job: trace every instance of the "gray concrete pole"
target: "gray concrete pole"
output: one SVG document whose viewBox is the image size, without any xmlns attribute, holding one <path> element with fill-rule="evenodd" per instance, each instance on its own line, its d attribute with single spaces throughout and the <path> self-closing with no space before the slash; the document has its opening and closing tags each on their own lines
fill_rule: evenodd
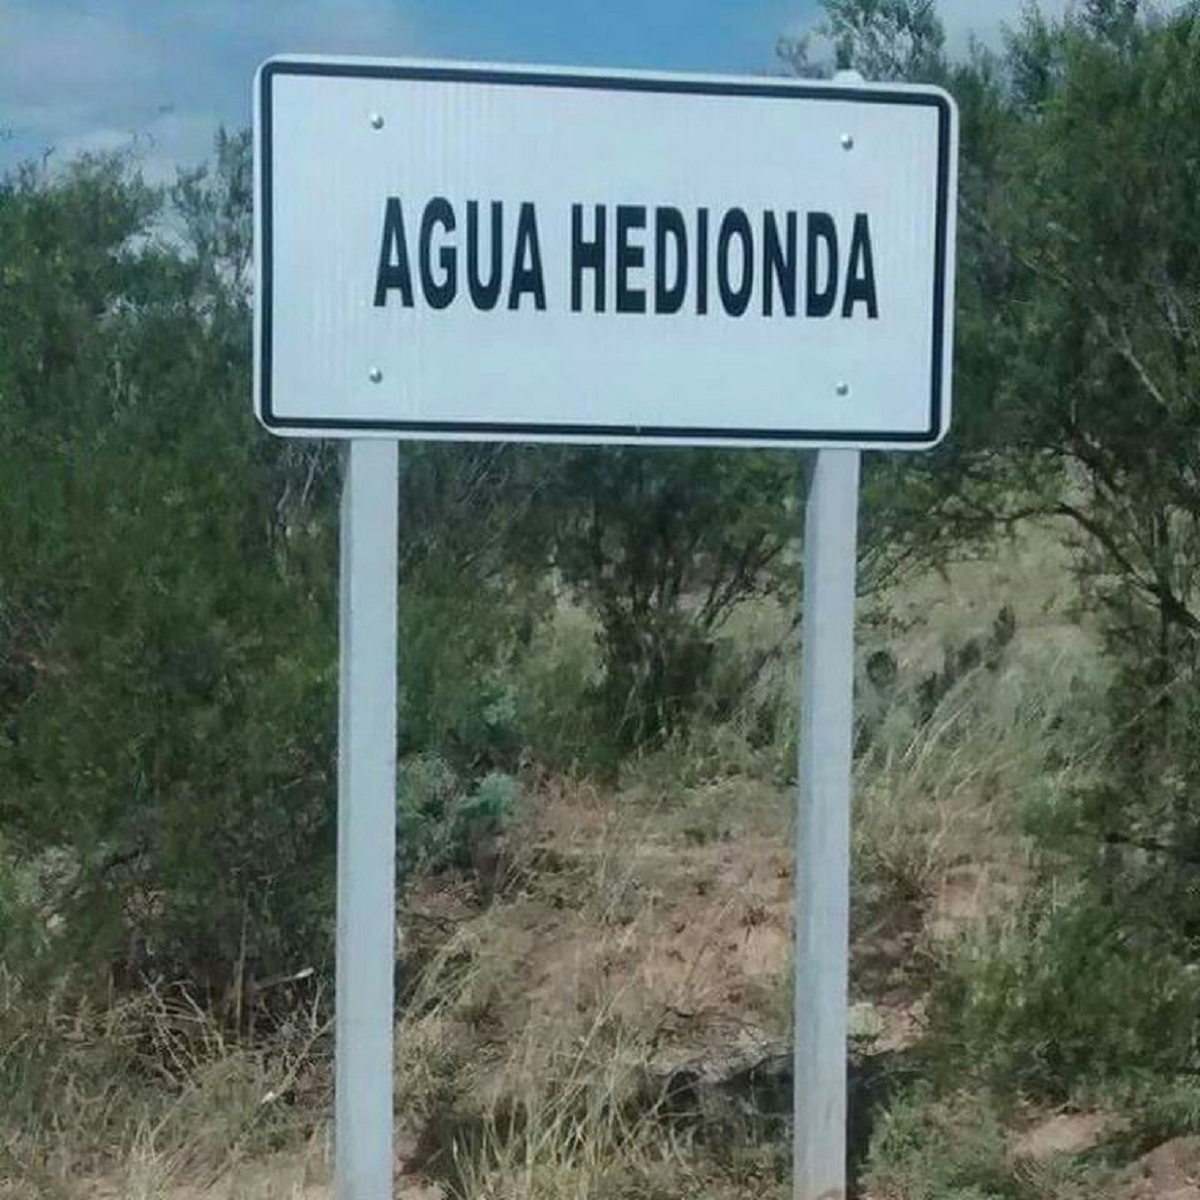
<svg viewBox="0 0 1200 1200">
<path fill-rule="evenodd" d="M 846 1188 L 847 1045 L 850 831 L 855 585 L 860 453 L 856 450 L 820 450 L 810 479 L 805 527 L 799 810 L 796 831 L 796 918 L 794 1056 L 794 1189 L 795 1200 L 843 1200 Z"/>
<path fill-rule="evenodd" d="M 386 1200 L 392 1196 L 393 1150 L 394 872 L 395 868 L 398 531 L 398 446 L 393 440 L 360 440 L 349 442 L 341 515 L 340 625 L 340 717 L 338 811 L 335 1052 L 336 1056 L 335 1121 L 336 1193 L 338 1200 Z"/>
</svg>

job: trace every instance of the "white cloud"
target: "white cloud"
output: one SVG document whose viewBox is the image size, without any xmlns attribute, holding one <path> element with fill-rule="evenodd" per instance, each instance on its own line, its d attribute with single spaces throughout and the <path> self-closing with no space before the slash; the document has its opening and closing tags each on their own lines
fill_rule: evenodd
<svg viewBox="0 0 1200 1200">
<path fill-rule="evenodd" d="M 1029 0 L 940 0 L 938 7 L 946 30 L 948 47 L 952 53 L 962 53 L 966 49 L 972 36 L 988 46 L 999 47 L 1003 26 L 1018 27 L 1025 10 L 1029 7 Z M 1069 0 L 1038 0 L 1037 6 L 1047 17 L 1059 17 L 1067 10 Z"/>
<path fill-rule="evenodd" d="M 179 166 L 198 163 L 207 158 L 211 150 L 218 121 L 205 114 L 181 115 L 166 111 L 134 130 L 114 126 L 85 128 L 82 132 L 64 134 L 54 140 L 53 151 L 55 160 L 66 161 L 80 154 L 116 152 L 128 152 L 133 156 L 144 179 L 150 184 L 166 184 L 174 182 Z"/>
<path fill-rule="evenodd" d="M 53 149 L 56 158 L 87 150 L 134 149 L 149 176 L 172 178 L 175 164 L 193 162 L 206 156 L 217 124 L 242 125 L 249 121 L 251 79 L 259 61 L 279 51 L 393 54 L 412 53 L 412 30 L 398 0 L 115 0 L 0 0 L 0 131 L 9 131 L 8 141 L 0 140 L 0 166 Z"/>
</svg>

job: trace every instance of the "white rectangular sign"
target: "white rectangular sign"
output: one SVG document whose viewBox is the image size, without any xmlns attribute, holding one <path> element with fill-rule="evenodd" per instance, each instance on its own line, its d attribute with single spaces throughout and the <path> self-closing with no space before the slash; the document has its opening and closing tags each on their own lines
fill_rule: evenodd
<svg viewBox="0 0 1200 1200">
<path fill-rule="evenodd" d="M 943 436 L 949 417 L 958 117 L 952 99 L 938 89 L 341 59 L 278 58 L 260 67 L 256 87 L 257 356 L 256 405 L 261 422 L 279 435 L 921 448 Z"/>
</svg>

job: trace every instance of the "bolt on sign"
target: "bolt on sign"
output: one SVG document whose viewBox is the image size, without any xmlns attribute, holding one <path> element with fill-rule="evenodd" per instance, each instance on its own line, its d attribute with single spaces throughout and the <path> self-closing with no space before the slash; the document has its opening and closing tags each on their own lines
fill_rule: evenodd
<svg viewBox="0 0 1200 1200">
<path fill-rule="evenodd" d="M 283 435 L 916 448 L 935 444 L 948 428 L 957 125 L 952 101 L 932 88 L 279 57 L 261 67 L 256 86 L 258 269 L 256 408 L 266 428 Z"/>
</svg>

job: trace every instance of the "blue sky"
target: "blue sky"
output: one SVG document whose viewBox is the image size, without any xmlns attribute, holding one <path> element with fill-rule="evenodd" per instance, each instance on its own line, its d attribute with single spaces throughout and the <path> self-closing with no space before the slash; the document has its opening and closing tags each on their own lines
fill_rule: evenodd
<svg viewBox="0 0 1200 1200">
<path fill-rule="evenodd" d="M 250 82 L 256 64 L 272 53 L 285 51 L 400 55 L 725 72 L 764 72 L 774 69 L 774 45 L 780 33 L 801 31 L 815 20 L 815 0 L 0 0 L 0 167 L 53 150 L 56 160 L 80 151 L 135 146 L 150 176 L 169 179 L 176 165 L 204 157 L 217 124 L 242 125 L 249 120 Z M 964 46 L 969 29 L 988 42 L 997 40 L 1002 22 L 1016 19 L 1024 0 L 941 0 L 951 46 Z M 1059 12 L 1066 0 L 1041 0 L 1044 7 Z"/>
</svg>

